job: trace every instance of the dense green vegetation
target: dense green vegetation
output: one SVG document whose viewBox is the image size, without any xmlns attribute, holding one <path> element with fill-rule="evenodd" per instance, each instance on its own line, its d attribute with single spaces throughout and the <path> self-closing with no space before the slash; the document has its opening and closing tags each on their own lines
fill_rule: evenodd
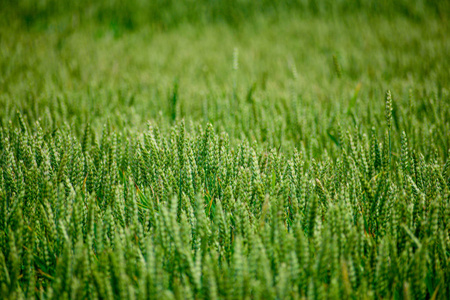
<svg viewBox="0 0 450 300">
<path fill-rule="evenodd" d="M 0 299 L 319 299 L 450 299 L 450 76 L 449 1 L 441 1 L 265 1 L 149 1 L 2 1 L 0 5 Z"/>
</svg>

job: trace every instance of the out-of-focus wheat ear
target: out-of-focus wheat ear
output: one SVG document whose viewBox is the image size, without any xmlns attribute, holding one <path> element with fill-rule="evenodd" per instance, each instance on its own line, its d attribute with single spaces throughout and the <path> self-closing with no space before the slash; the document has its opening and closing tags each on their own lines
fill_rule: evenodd
<svg viewBox="0 0 450 300">
<path fill-rule="evenodd" d="M 385 114 L 386 122 L 388 129 L 391 129 L 392 117 L 392 98 L 391 91 L 389 90 L 387 90 L 385 94 Z"/>
<path fill-rule="evenodd" d="M 343 77 L 342 76 L 342 71 L 341 66 L 336 55 L 334 54 L 333 53 L 332 60 L 333 58 L 333 63 L 336 74 L 338 77 L 339 78 Z"/>
<path fill-rule="evenodd" d="M 389 90 L 387 90 L 385 96 L 385 113 L 386 123 L 388 128 L 389 140 L 389 163 L 390 165 L 391 157 L 391 138 L 392 118 L 392 109 L 393 111 L 392 102 L 392 98 L 391 91 Z"/>
<path fill-rule="evenodd" d="M 234 100 L 236 99 L 237 95 L 236 96 L 237 82 L 237 75 L 239 68 L 239 51 L 237 47 L 233 49 L 233 63 L 232 67 L 233 71 L 233 96 Z"/>
</svg>

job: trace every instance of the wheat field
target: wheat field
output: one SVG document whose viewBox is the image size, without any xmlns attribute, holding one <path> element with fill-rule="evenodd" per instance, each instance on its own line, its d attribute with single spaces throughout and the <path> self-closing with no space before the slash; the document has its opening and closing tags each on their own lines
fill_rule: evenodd
<svg viewBox="0 0 450 300">
<path fill-rule="evenodd" d="M 3 0 L 0 7 L 0 299 L 450 299 L 450 35 L 448 1 L 293 0 L 155 1 L 109 1 Z"/>
</svg>

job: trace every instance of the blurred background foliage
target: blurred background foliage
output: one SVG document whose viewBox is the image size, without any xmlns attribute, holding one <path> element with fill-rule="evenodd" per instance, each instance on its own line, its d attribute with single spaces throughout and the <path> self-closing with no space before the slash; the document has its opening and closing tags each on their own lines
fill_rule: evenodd
<svg viewBox="0 0 450 300">
<path fill-rule="evenodd" d="M 126 30 L 132 30 L 144 24 L 150 24 L 154 27 L 164 29 L 175 27 L 186 22 L 204 24 L 222 22 L 232 25 L 237 25 L 260 13 L 272 17 L 277 18 L 278 13 L 288 10 L 297 12 L 301 18 L 310 15 L 319 16 L 338 15 L 364 12 L 369 15 L 378 14 L 388 17 L 398 14 L 419 21 L 430 17 L 430 15 L 446 18 L 449 6 L 448 1 L 419 0 L 415 1 L 400 0 L 394 1 L 383 0 L 379 1 L 369 0 L 357 0 L 353 1 L 341 0 L 283 0 L 279 1 L 261 0 L 218 0 L 206 1 L 184 0 L 180 1 L 168 0 L 157 0 L 153 1 L 135 0 L 128 1 L 110 0 L 90 1 L 86 0 L 70 1 L 46 0 L 37 1 L 27 0 L 4 0 L 2 5 L 11 19 L 20 19 L 21 24 L 27 28 L 48 26 L 53 20 L 70 16 L 76 16 L 82 23 L 94 21 L 98 24 L 111 24 Z"/>
</svg>

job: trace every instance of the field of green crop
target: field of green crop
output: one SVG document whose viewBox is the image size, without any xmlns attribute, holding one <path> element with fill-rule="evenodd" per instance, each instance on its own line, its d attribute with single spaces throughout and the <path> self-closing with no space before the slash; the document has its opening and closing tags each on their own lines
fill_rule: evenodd
<svg viewBox="0 0 450 300">
<path fill-rule="evenodd" d="M 389 1 L 355 0 L 224 0 L 134 1 L 2 0 L 0 10 L 0 299 L 450 299 L 450 2 L 446 0 Z"/>
</svg>

